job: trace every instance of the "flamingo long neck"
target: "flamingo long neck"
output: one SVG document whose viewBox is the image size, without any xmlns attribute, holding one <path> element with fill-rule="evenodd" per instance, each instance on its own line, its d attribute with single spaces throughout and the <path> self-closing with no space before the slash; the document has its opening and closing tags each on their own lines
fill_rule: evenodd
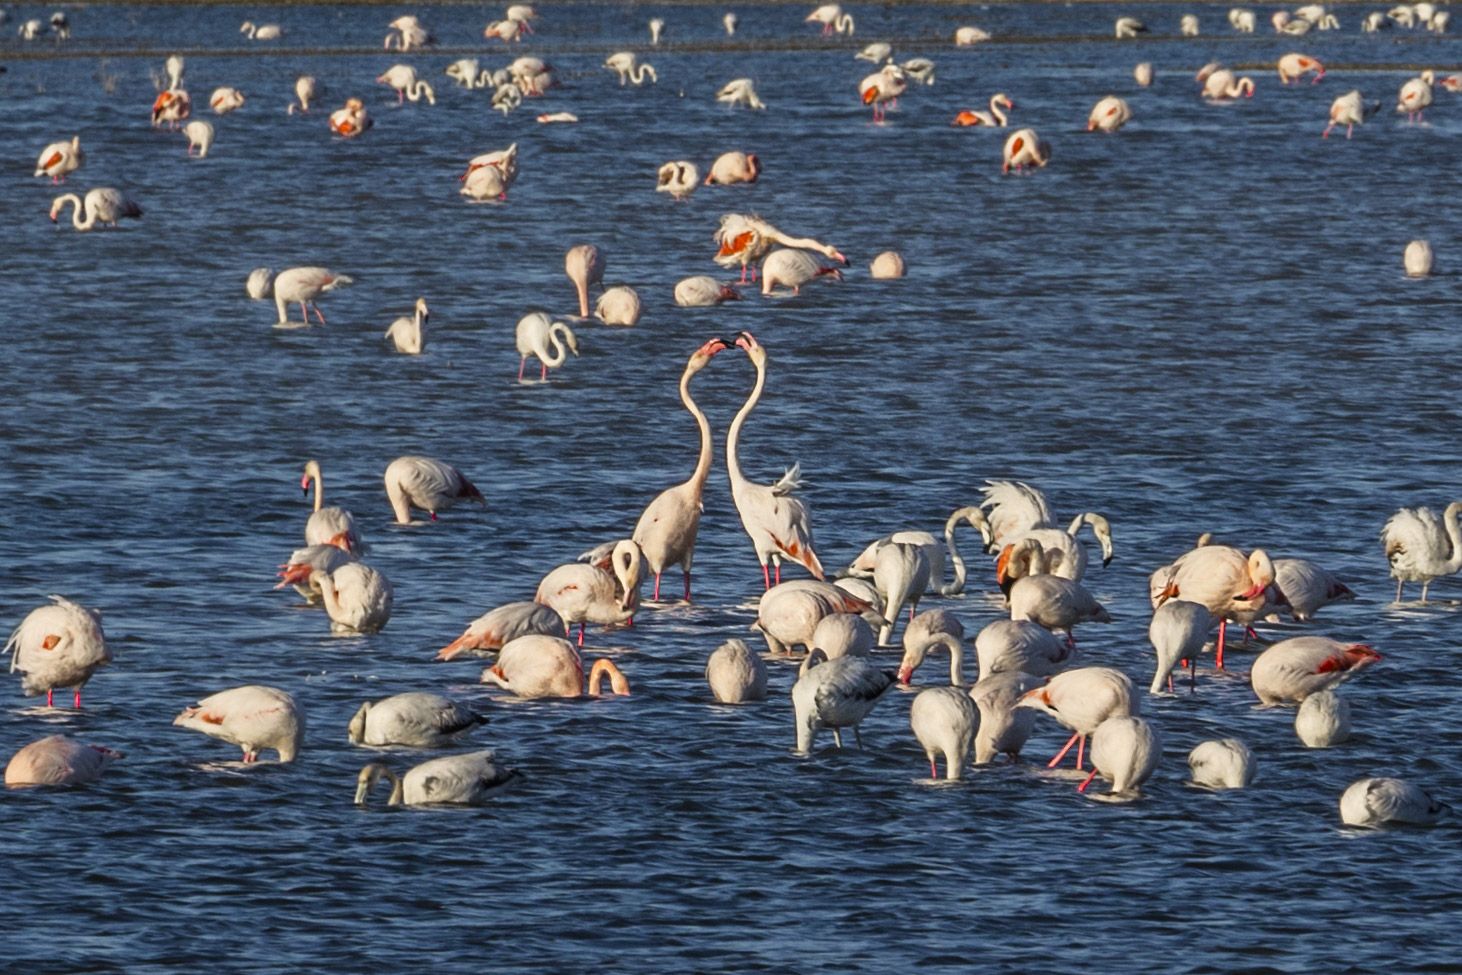
<svg viewBox="0 0 1462 975">
<path fill-rule="evenodd" d="M 638 64 L 632 71 L 631 76 L 631 80 L 637 85 L 643 84 L 646 76 L 657 82 L 657 76 L 653 67 L 647 64 Z"/>
<path fill-rule="evenodd" d="M 834 28 L 839 33 L 850 33 L 854 28 L 854 21 L 851 14 L 843 13 L 835 21 Z"/>
<path fill-rule="evenodd" d="M 1001 109 L 998 96 L 993 96 L 989 103 L 990 113 L 1000 127 L 1004 127 L 1007 122 L 1007 117 Z"/>
<path fill-rule="evenodd" d="M 679 387 L 682 403 L 696 421 L 700 437 L 700 452 L 696 466 L 687 483 L 699 498 L 702 492 L 711 468 L 713 451 L 711 430 L 706 416 L 691 397 L 689 386 L 691 378 L 696 371 L 688 364 L 681 378 Z"/>
<path fill-rule="evenodd" d="M 251 23 L 246 26 L 247 36 L 251 40 L 255 38 L 257 31 L 257 27 Z"/>
<path fill-rule="evenodd" d="M 967 568 L 957 549 L 955 538 L 955 533 L 958 523 L 963 519 L 957 511 L 947 521 L 945 528 L 946 547 L 952 568 L 953 577 L 951 582 L 941 589 L 942 595 L 956 595 L 963 592 L 966 584 L 967 576 Z"/>
<path fill-rule="evenodd" d="M 764 361 L 754 359 L 754 364 L 757 370 L 757 378 L 749 397 L 735 416 L 727 433 L 726 456 L 728 474 L 733 488 L 733 493 L 748 483 L 740 468 L 737 455 L 737 447 L 741 429 L 747 417 L 756 405 L 762 394 L 765 382 L 766 371 Z"/>
<path fill-rule="evenodd" d="M 935 645 L 948 650 L 950 657 L 950 686 L 965 688 L 966 684 L 963 674 L 963 651 L 960 640 L 948 633 L 939 635 L 936 639 Z"/>
<path fill-rule="evenodd" d="M 831 257 L 834 250 L 831 246 L 811 238 L 799 238 L 789 237 L 775 228 L 769 226 L 761 235 L 766 239 L 779 244 L 785 247 L 815 251 Z"/>
<path fill-rule="evenodd" d="M 423 80 L 418 80 L 408 87 L 407 96 L 413 102 L 419 101 L 424 96 L 430 104 L 434 104 L 434 94 L 429 84 Z"/>
<path fill-rule="evenodd" d="M 74 227 L 79 230 L 90 230 L 95 223 L 95 213 L 88 213 L 83 221 L 83 213 L 86 209 L 80 197 L 75 194 L 65 194 L 61 199 L 61 207 L 69 204 L 73 205 L 72 218 Z"/>
<path fill-rule="evenodd" d="M 404 786 L 402 780 L 391 770 L 388 767 L 383 774 L 388 778 L 391 783 L 392 788 L 387 803 L 388 806 L 400 805 L 404 803 Z"/>
<path fill-rule="evenodd" d="M 282 325 L 286 324 L 288 320 L 287 313 L 287 303 L 280 293 L 276 289 L 274 297 L 278 313 L 278 324 Z"/>
<path fill-rule="evenodd" d="M 553 323 L 550 327 L 547 339 L 547 344 L 552 346 L 553 351 L 549 354 L 540 357 L 549 368 L 556 369 L 565 362 L 567 355 L 567 350 L 560 334 L 567 331 L 566 327 L 561 323 Z"/>
<path fill-rule="evenodd" d="M 314 488 L 314 500 L 313 511 L 317 512 L 321 511 L 323 504 L 323 480 L 322 475 L 318 470 L 312 471 L 312 477 Z"/>
</svg>

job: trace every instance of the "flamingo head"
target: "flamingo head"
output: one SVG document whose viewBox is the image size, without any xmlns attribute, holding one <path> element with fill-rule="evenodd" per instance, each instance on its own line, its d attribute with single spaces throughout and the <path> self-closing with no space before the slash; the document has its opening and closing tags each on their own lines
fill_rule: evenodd
<svg viewBox="0 0 1462 975">
<path fill-rule="evenodd" d="M 719 352 L 732 347 L 730 343 L 720 337 L 716 337 L 709 340 L 700 347 L 695 354 L 698 357 L 704 357 L 707 361 Z"/>
<path fill-rule="evenodd" d="M 737 290 L 729 285 L 722 285 L 720 296 L 723 301 L 728 300 L 741 300 L 741 295 Z"/>
<path fill-rule="evenodd" d="M 1013 110 L 1016 106 L 1012 99 L 1011 99 L 1006 95 L 1000 94 L 994 97 L 1006 110 Z"/>
<path fill-rule="evenodd" d="M 737 335 L 734 345 L 746 351 L 750 354 L 753 350 L 762 348 L 755 338 L 750 332 L 744 331 L 740 331 Z"/>
<path fill-rule="evenodd" d="M 308 563 L 293 563 L 282 566 L 279 575 L 281 580 L 275 588 L 280 589 L 293 585 L 302 585 L 308 582 L 313 569 Z"/>
<path fill-rule="evenodd" d="M 751 153 L 747 155 L 747 162 L 750 175 L 748 182 L 755 182 L 762 171 L 762 165 L 757 154 Z"/>
</svg>

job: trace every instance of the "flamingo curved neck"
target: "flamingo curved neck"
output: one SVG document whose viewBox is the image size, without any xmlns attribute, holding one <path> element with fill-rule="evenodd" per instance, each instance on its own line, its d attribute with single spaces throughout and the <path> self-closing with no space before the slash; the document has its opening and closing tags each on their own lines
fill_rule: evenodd
<svg viewBox="0 0 1462 975">
<path fill-rule="evenodd" d="M 1001 110 L 998 96 L 995 96 L 990 99 L 989 105 L 990 113 L 1000 127 L 1006 126 L 1007 122 L 1007 117 Z"/>
<path fill-rule="evenodd" d="M 691 397 L 689 386 L 691 378 L 698 371 L 688 364 L 681 377 L 679 389 L 682 403 L 696 421 L 700 436 L 700 452 L 696 466 L 687 483 L 699 497 L 708 478 L 713 458 L 712 435 L 708 419 Z"/>
<path fill-rule="evenodd" d="M 945 527 L 945 538 L 947 552 L 952 569 L 952 581 L 941 589 L 942 595 L 956 595 L 963 592 L 967 581 L 967 569 L 965 563 L 959 553 L 955 541 L 955 532 L 961 519 L 957 513 L 949 518 Z"/>
<path fill-rule="evenodd" d="M 539 357 L 550 368 L 556 369 L 564 363 L 567 357 L 567 350 L 560 334 L 567 331 L 566 327 L 561 323 L 554 323 L 549 329 L 544 349 L 547 351 L 548 345 L 552 347 L 553 352 Z"/>
<path fill-rule="evenodd" d="M 316 468 L 311 473 L 314 489 L 314 496 L 313 511 L 318 513 L 322 510 L 323 504 L 323 480 L 321 472 Z"/>
<path fill-rule="evenodd" d="M 947 650 L 950 655 L 950 685 L 954 687 L 965 687 L 966 683 L 963 676 L 963 650 L 960 640 L 948 633 L 941 633 L 936 635 L 930 645 L 929 649 L 942 648 Z"/>
<path fill-rule="evenodd" d="M 60 198 L 60 205 L 63 209 L 69 203 L 72 207 L 72 221 L 75 228 L 79 230 L 90 230 L 95 221 L 95 213 L 86 213 L 86 218 L 83 222 L 83 214 L 86 209 L 80 197 L 73 193 L 67 193 Z"/>
<path fill-rule="evenodd" d="M 1462 570 L 1462 525 L 1459 525 L 1459 511 L 1462 511 L 1462 507 L 1455 503 L 1448 506 L 1444 515 L 1444 528 L 1448 539 L 1451 545 L 1451 554 L 1442 568 L 1445 574 L 1452 574 Z"/>
<path fill-rule="evenodd" d="M 756 382 L 748 398 L 735 416 L 727 435 L 726 457 L 728 473 L 734 492 L 748 483 L 740 468 L 737 455 L 737 447 L 741 430 L 746 418 L 755 407 L 762 394 L 765 382 L 766 373 L 764 360 L 753 360 L 757 373 Z"/>
</svg>

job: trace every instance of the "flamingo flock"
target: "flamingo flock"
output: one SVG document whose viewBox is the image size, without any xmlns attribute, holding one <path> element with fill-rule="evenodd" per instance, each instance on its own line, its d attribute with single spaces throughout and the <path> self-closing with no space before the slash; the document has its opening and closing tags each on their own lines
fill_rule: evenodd
<svg viewBox="0 0 1462 975">
<path fill-rule="evenodd" d="M 953 505 L 942 536 L 896 523 L 834 579 L 820 556 L 799 462 L 765 482 L 743 465 L 742 435 L 776 375 L 768 347 L 744 329 L 732 337 L 710 336 L 689 352 L 678 380 L 679 401 L 695 425 L 697 449 L 687 479 L 651 495 L 634 525 L 575 560 L 547 568 L 534 588 L 476 618 L 436 658 L 489 657 L 479 682 L 518 699 L 565 700 L 631 696 L 629 676 L 607 655 L 585 665 L 586 626 L 632 635 L 656 625 L 665 574 L 680 570 L 680 603 L 692 604 L 695 553 L 708 491 L 730 500 L 761 577 L 754 624 L 769 652 L 758 654 L 718 623 L 708 622 L 704 697 L 721 705 L 752 706 L 784 693 L 791 701 L 794 753 L 811 756 L 824 729 L 841 749 L 845 730 L 861 749 L 863 720 L 908 691 L 910 730 L 934 777 L 955 781 L 1006 756 L 1012 765 L 1045 715 L 1071 735 L 1045 768 L 1056 771 L 1074 747 L 1081 794 L 1099 777 L 1111 785 L 1107 798 L 1133 800 L 1160 773 L 1173 715 L 1154 716 L 1131 673 L 1083 661 L 1076 626 L 1132 627 L 1093 593 L 1095 564 L 1080 533 L 1090 527 L 1104 568 L 1114 559 L 1114 525 L 1095 511 L 1057 522 L 1044 492 L 1023 481 L 987 480 L 974 504 Z M 1311 626 L 1322 607 L 1357 593 L 1310 559 L 1271 556 L 1285 540 L 1246 550 L 1204 538 L 1149 576 L 1147 635 L 1155 661 L 1147 698 L 1176 694 L 1175 675 L 1187 668 L 1189 693 L 1196 694 L 1199 658 L 1212 650 L 1216 675 L 1230 680 L 1231 624 L 1258 643 L 1254 625 L 1288 614 L 1295 626 Z M 365 641 L 392 621 L 394 584 L 363 558 L 368 549 L 354 513 L 325 503 L 322 464 L 310 459 L 300 486 L 314 495 L 299 547 L 281 565 L 280 582 L 326 613 L 332 633 Z M 674 287 L 675 305 L 700 309 L 743 297 L 736 286 L 760 281 L 762 296 L 798 298 L 814 282 L 842 282 L 849 258 L 823 239 L 786 233 L 760 215 L 740 208 L 721 217 L 704 258 L 740 280 L 687 276 Z M 1386 660 L 1374 647 L 1307 633 L 1264 644 L 1246 678 L 1263 709 L 1296 707 L 1295 735 L 1306 748 L 1337 748 L 1349 741 L 1352 715 L 1339 687 Z M 26 696 L 71 689 L 76 709 L 87 681 L 115 659 L 96 609 L 56 594 L 21 618 L 6 646 Z M 246 765 L 272 750 L 281 764 L 308 760 L 305 706 L 287 689 L 253 683 L 212 693 L 179 712 L 172 724 L 236 745 Z M 440 693 L 412 691 L 362 703 L 345 731 L 358 748 L 449 748 L 476 732 L 485 715 Z M 479 804 L 520 778 L 491 750 L 434 758 L 399 774 L 385 761 L 361 769 L 354 800 L 363 805 L 381 778 L 391 783 L 388 805 Z M 1462 501 L 1451 501 L 1440 516 L 1431 507 L 1401 507 L 1380 528 L 1380 547 L 1400 603 L 1406 583 L 1419 583 L 1422 606 L 1433 582 L 1462 572 Z M 458 504 L 488 499 L 457 467 L 427 455 L 405 455 L 386 464 L 382 484 L 395 525 L 418 531 Z M 20 748 L 5 771 L 7 785 L 83 785 L 125 756 L 113 749 L 50 735 Z M 634 327 L 644 308 L 635 288 L 604 285 L 610 254 L 598 244 L 581 243 L 563 256 L 581 322 Z M 1345 789 L 1338 806 L 1347 826 L 1435 822 L 1447 808 L 1409 780 L 1368 776 Z M 250 273 L 246 293 L 276 303 L 277 327 L 324 321 L 317 301 L 354 280 L 322 266 Z M 855 57 L 879 66 L 854 86 L 876 125 L 888 124 L 901 99 L 934 86 L 934 63 L 925 57 L 895 63 L 890 42 L 863 45 Z M 445 71 L 467 92 L 485 87 L 504 114 L 563 85 L 552 64 L 526 55 L 495 71 L 468 57 Z M 764 170 L 759 153 L 730 149 L 702 170 L 688 158 L 661 165 L 655 189 L 681 202 L 697 191 L 748 194 Z M 542 385 L 551 371 L 579 369 L 580 342 L 572 324 L 536 310 L 517 321 L 518 383 L 535 357 Z M 1252 747 L 1235 737 L 1201 742 L 1186 758 L 1191 783 L 1206 789 L 1242 789 L 1263 778 Z M 702 371 L 737 368 L 751 388 L 723 432 L 727 489 L 712 484 L 718 433 L 690 390 Z M 55 197 L 49 214 L 83 231 L 143 217 L 143 208 L 120 190 L 98 187 Z M 152 107 L 152 126 L 179 128 L 202 159 L 214 143 L 214 124 L 192 118 L 181 58 L 173 57 Z M 459 191 L 476 202 L 504 202 L 518 171 L 517 142 L 471 160 Z M 1031 173 L 1060 163 L 1034 127 L 1019 127 L 1003 138 L 1001 173 Z M 1214 62 L 1197 72 L 1201 100 L 1217 106 L 1257 96 L 1255 79 Z M 43 147 L 33 174 L 57 186 L 89 164 L 78 135 Z M 1401 86 L 1395 112 L 1420 125 L 1436 90 L 1462 87 L 1425 69 Z M 429 308 L 419 297 L 412 315 L 394 320 L 384 337 L 403 356 L 424 353 Z M 970 637 L 954 603 L 918 612 L 924 600 L 960 600 L 972 578 L 976 597 L 1000 606 L 1001 616 Z M 1116 134 L 1142 116 L 1125 97 L 1109 93 L 1086 116 L 1086 131 Z M 345 140 L 365 137 L 374 124 L 364 99 L 354 92 L 320 129 Z M 438 104 L 432 85 L 404 62 L 376 77 L 404 103 Z M 660 84 L 660 71 L 625 49 L 602 62 L 625 89 Z M 1348 138 L 1380 108 L 1353 90 L 1335 100 L 1324 136 L 1343 124 Z M 391 20 L 383 47 L 406 54 L 438 43 L 417 16 Z M 482 35 L 515 46 L 534 33 L 535 9 L 515 4 Z M 954 126 L 1006 128 L 1016 102 L 999 91 L 980 110 L 959 110 Z M 1363 24 L 1446 31 L 1446 11 L 1420 4 Z M 1286 36 L 1336 28 L 1336 16 L 1315 4 L 1271 21 Z M 855 34 L 854 14 L 828 3 L 805 17 L 831 44 Z M 1328 78 L 1322 61 L 1295 51 L 1274 65 L 1283 86 Z M 771 112 L 748 76 L 724 83 L 712 96 L 726 106 Z M 256 111 L 260 101 L 224 84 L 207 103 L 219 118 Z M 955 542 L 964 524 L 978 531 L 989 566 L 971 573 Z M 931 654 L 948 655 L 948 681 L 912 694 L 915 674 Z M 299 75 L 287 111 L 307 116 L 323 91 L 313 75 Z M 903 255 L 887 250 L 870 265 L 871 278 L 894 282 L 906 273 Z M 1430 273 L 1431 246 L 1415 240 L 1403 259 L 1408 276 Z M 1116 20 L 1113 40 L 1132 40 L 1154 29 L 1128 15 Z M 242 24 L 250 42 L 290 37 L 280 24 Z M 1228 19 L 1237 34 L 1255 31 L 1254 13 L 1236 8 Z M 965 48 L 990 38 L 981 28 L 964 26 L 952 43 Z M 649 23 L 652 47 L 674 36 L 658 17 Z M 1200 36 L 1200 19 L 1187 14 L 1178 26 L 1182 37 Z M 1146 61 L 1133 76 L 1142 89 L 1155 81 Z M 546 113 L 539 121 L 576 122 L 573 113 Z M 52 19 L 57 38 L 69 37 L 70 22 Z M 979 672 L 966 680 L 967 647 Z"/>
</svg>

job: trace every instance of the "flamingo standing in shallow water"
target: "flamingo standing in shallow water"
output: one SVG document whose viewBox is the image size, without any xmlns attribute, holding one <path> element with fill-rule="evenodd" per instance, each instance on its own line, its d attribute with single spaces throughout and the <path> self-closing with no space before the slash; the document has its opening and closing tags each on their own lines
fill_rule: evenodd
<svg viewBox="0 0 1462 975">
<path fill-rule="evenodd" d="M 1073 744 L 1078 745 L 1077 769 L 1082 770 L 1085 739 L 1109 718 L 1136 715 L 1139 710 L 1139 700 L 1135 695 L 1131 680 L 1118 670 L 1103 667 L 1087 667 L 1058 673 L 1046 685 L 1027 692 L 1017 703 L 1017 707 L 1032 708 L 1047 713 L 1073 732 L 1067 743 L 1047 765 L 1052 768 L 1057 766 Z"/>
<path fill-rule="evenodd" d="M 799 465 L 795 464 L 773 485 L 754 484 L 743 475 L 738 461 L 737 446 L 743 424 L 760 399 L 765 384 L 767 353 L 749 332 L 738 333 L 736 346 L 745 350 L 756 369 L 757 377 L 753 390 L 733 420 L 727 434 L 726 457 L 733 498 L 745 530 L 752 540 L 764 577 L 764 587 L 770 589 L 773 581 L 767 566 L 769 559 L 775 568 L 775 580 L 779 585 L 782 560 L 787 559 L 803 565 L 819 580 L 825 578 L 822 566 L 813 548 L 812 530 L 806 507 L 793 493 L 801 486 Z"/>
<path fill-rule="evenodd" d="M 738 151 L 730 151 L 719 155 L 712 165 L 704 181 L 704 185 L 724 185 L 747 184 L 756 182 L 761 172 L 761 165 L 757 154 Z"/>
<path fill-rule="evenodd" d="M 702 498 L 712 463 L 712 437 L 709 422 L 690 395 L 690 381 L 717 353 L 731 347 L 723 338 L 713 338 L 705 343 L 690 356 L 680 379 L 679 390 L 681 401 L 696 422 L 700 439 L 700 449 L 696 465 L 689 479 L 662 492 L 647 506 L 637 522 L 631 538 L 640 547 L 650 572 L 654 574 L 653 600 L 659 601 L 662 572 L 677 563 L 682 569 L 685 601 L 691 602 L 691 568 L 700 519 L 703 508 Z"/>
<path fill-rule="evenodd" d="M 1275 644 L 1259 655 L 1251 668 L 1250 679 L 1254 691 L 1264 705 L 1301 702 L 1311 695 L 1330 688 L 1355 675 L 1359 670 L 1381 660 L 1383 656 L 1364 644 L 1346 645 L 1327 638 L 1306 636 L 1288 639 Z"/>
<path fill-rule="evenodd" d="M 307 497 L 313 484 L 315 491 L 313 509 L 305 527 L 304 533 L 306 545 L 329 545 L 337 547 L 353 555 L 359 555 L 363 550 L 363 544 L 353 516 L 348 510 L 337 506 L 324 507 L 324 491 L 321 467 L 317 459 L 309 459 L 305 465 L 301 479 L 301 489 Z"/>
<path fill-rule="evenodd" d="M 358 137 L 374 124 L 360 99 L 352 98 L 347 100 L 344 106 L 331 114 L 328 121 L 331 131 L 342 138 L 348 139 Z"/>
<path fill-rule="evenodd" d="M 1329 114 L 1329 121 L 1322 133 L 1322 138 L 1327 138 L 1333 128 L 1338 125 L 1345 125 L 1347 141 L 1351 138 L 1354 126 L 1361 124 L 1380 108 L 1380 102 L 1374 102 L 1369 105 L 1365 103 L 1359 90 L 1353 89 L 1345 94 L 1337 97 L 1332 104 Z"/>
<path fill-rule="evenodd" d="M 723 215 L 714 237 L 719 247 L 714 259 L 718 265 L 728 268 L 740 266 L 742 270 L 741 283 L 747 283 L 748 268 L 752 268 L 752 280 L 756 279 L 755 264 L 770 253 L 774 246 L 794 249 L 814 251 L 847 266 L 847 258 L 834 247 L 811 238 L 791 237 L 761 218 L 753 215 L 732 213 Z"/>
<path fill-rule="evenodd" d="M 11 635 L 2 652 L 12 652 L 11 671 L 20 671 L 22 691 L 27 697 L 45 691 L 47 707 L 53 707 L 53 690 L 57 688 L 74 688 L 74 707 L 80 708 L 82 688 L 97 669 L 112 661 L 113 657 L 101 626 L 101 614 L 58 595 L 51 595 L 52 604 L 36 608 L 29 613 Z"/>
<path fill-rule="evenodd" d="M 962 687 L 935 687 L 923 690 L 915 698 L 910 709 L 910 726 L 928 758 L 931 778 L 938 779 L 936 756 L 942 753 L 946 762 L 946 778 L 950 781 L 961 780 L 964 765 L 968 763 L 978 721 L 977 706 Z"/>
<path fill-rule="evenodd" d="M 951 124 L 955 126 L 974 126 L 1003 127 L 1007 125 L 1008 117 L 1002 109 L 1013 110 L 1016 104 L 1005 93 L 997 93 L 990 98 L 988 111 L 964 110 L 957 115 Z"/>
<path fill-rule="evenodd" d="M 101 746 L 84 745 L 62 735 L 53 735 L 30 743 L 17 751 L 7 764 L 4 773 L 4 784 L 9 787 L 28 786 L 70 786 L 86 784 L 98 779 L 112 762 L 125 757 L 121 752 Z"/>
<path fill-rule="evenodd" d="M 825 37 L 835 33 L 853 35 L 855 28 L 855 23 L 852 15 L 844 12 L 838 3 L 820 5 L 816 8 L 805 18 L 804 22 L 821 25 L 821 32 Z"/>
<path fill-rule="evenodd" d="M 885 120 L 885 105 L 896 105 L 898 98 L 907 90 L 908 80 L 902 68 L 893 64 L 887 64 L 879 71 L 867 76 L 860 82 L 859 89 L 863 104 L 872 106 L 874 124 L 881 123 Z"/>
<path fill-rule="evenodd" d="M 588 318 L 590 313 L 589 298 L 589 288 L 591 284 L 599 284 L 602 289 L 605 266 L 605 258 L 599 248 L 591 244 L 581 244 L 570 248 L 565 257 L 565 272 L 575 287 L 579 304 L 579 317 Z"/>
<path fill-rule="evenodd" d="M 1433 95 L 1434 73 L 1426 69 L 1420 75 L 1405 82 L 1400 90 L 1396 112 L 1406 112 L 1408 123 L 1418 123 L 1422 121 L 1423 111 L 1432 103 Z"/>
<path fill-rule="evenodd" d="M 263 299 L 272 291 L 279 317 L 275 327 L 286 327 L 290 324 L 287 311 L 289 303 L 299 302 L 302 313 L 302 325 L 309 326 L 309 311 L 313 310 L 321 325 L 326 322 L 314 301 L 322 295 L 353 282 L 350 276 L 335 274 L 324 267 L 292 267 L 272 277 L 268 268 L 257 269 L 250 274 L 249 293 L 256 299 Z"/>
<path fill-rule="evenodd" d="M 575 334 L 566 323 L 552 321 L 548 315 L 542 312 L 533 312 L 521 318 L 516 327 L 516 345 L 521 357 L 518 381 L 522 383 L 525 366 L 530 355 L 540 359 L 541 371 L 540 381 L 545 381 L 550 368 L 556 370 L 563 365 L 570 351 L 576 358 L 579 352 Z"/>
<path fill-rule="evenodd" d="M 239 745 L 242 749 L 244 763 L 256 763 L 260 750 L 276 750 L 280 763 L 289 763 L 296 759 L 305 728 L 304 716 L 290 694 L 280 689 L 262 685 L 247 685 L 216 693 L 187 708 L 174 719 L 173 725 L 192 729 L 212 737 Z"/>
<path fill-rule="evenodd" d="M 1325 76 L 1325 66 L 1319 61 L 1311 57 L 1297 53 L 1290 53 L 1281 57 L 1277 63 L 1276 69 L 1282 84 L 1287 85 L 1300 79 L 1307 73 L 1314 73 L 1313 83 L 1317 83 Z"/>
<path fill-rule="evenodd" d="M 1019 174 L 1031 168 L 1044 168 L 1050 159 L 1049 145 L 1041 141 L 1035 130 L 1031 128 L 1023 128 L 1011 134 L 1004 144 L 1003 153 L 1002 173 L 1007 173 L 1013 169 Z"/>
<path fill-rule="evenodd" d="M 73 206 L 72 217 L 73 226 L 79 231 L 89 231 L 98 225 L 116 227 L 121 219 L 137 218 L 143 215 L 141 207 L 116 188 L 100 187 L 88 191 L 84 199 L 73 193 L 64 194 L 55 198 L 50 211 L 50 220 L 57 224 L 60 212 L 68 205 Z"/>
<path fill-rule="evenodd" d="M 57 142 L 47 145 L 39 155 L 35 172 L 36 177 L 49 176 L 53 185 L 63 182 L 68 174 L 77 170 L 86 159 L 77 134 L 71 140 Z"/>
<path fill-rule="evenodd" d="M 1237 549 L 1220 545 L 1200 545 L 1171 564 L 1155 572 L 1150 579 L 1152 605 L 1155 609 L 1169 599 L 1180 598 L 1203 605 L 1220 620 L 1218 638 L 1215 650 L 1217 667 L 1223 669 L 1227 620 L 1241 616 L 1251 619 L 1263 610 L 1275 581 L 1274 563 L 1263 549 L 1255 549 L 1247 558 Z"/>
<path fill-rule="evenodd" d="M 1459 525 L 1459 515 L 1462 511 L 1462 501 L 1454 501 L 1447 506 L 1440 520 L 1432 509 L 1425 507 L 1398 509 L 1386 523 L 1380 535 L 1385 555 L 1390 565 L 1390 575 L 1397 580 L 1396 602 L 1400 602 L 1405 582 L 1422 582 L 1421 602 L 1425 603 L 1430 582 L 1438 578 L 1455 574 L 1462 569 L 1462 529 Z"/>
<path fill-rule="evenodd" d="M 627 677 L 610 661 L 602 658 L 595 661 L 586 680 L 583 670 L 583 662 L 573 645 L 566 640 L 549 636 L 531 635 L 519 638 L 504 646 L 495 664 L 483 671 L 480 682 L 495 684 L 521 698 L 556 698 L 601 697 L 603 679 L 610 679 L 612 695 L 629 696 L 630 686 Z"/>
<path fill-rule="evenodd" d="M 557 611 L 567 626 L 579 625 L 577 644 L 583 646 L 585 623 L 612 625 L 631 621 L 638 604 L 643 559 L 639 546 L 629 539 L 622 539 L 613 546 L 608 569 L 582 562 L 561 565 L 550 571 L 539 583 L 534 600 Z"/>
<path fill-rule="evenodd" d="M 561 616 L 550 607 L 531 601 L 517 601 L 500 606 L 474 620 L 460 636 L 438 652 L 434 659 L 441 661 L 449 661 L 464 653 L 479 654 L 498 650 L 519 636 L 540 635 L 566 638 L 567 630 Z"/>
<path fill-rule="evenodd" d="M 453 466 L 429 457 L 410 455 L 394 459 L 384 473 L 385 488 L 398 524 L 411 524 L 410 510 L 414 507 L 428 512 L 432 521 L 437 521 L 437 511 L 446 510 L 462 500 L 474 501 L 486 508 L 486 500 L 480 491 Z"/>
</svg>

